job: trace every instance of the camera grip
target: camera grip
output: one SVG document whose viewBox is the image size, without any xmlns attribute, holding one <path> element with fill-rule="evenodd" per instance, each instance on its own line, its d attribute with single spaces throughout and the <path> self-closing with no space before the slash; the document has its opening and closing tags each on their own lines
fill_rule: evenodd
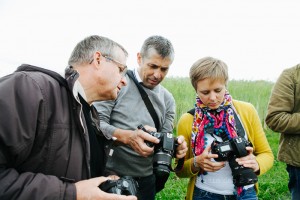
<svg viewBox="0 0 300 200">
<path fill-rule="evenodd" d="M 116 181 L 112 180 L 108 180 L 102 183 L 98 186 L 102 191 L 107 191 L 118 184 L 116 184 Z"/>
</svg>

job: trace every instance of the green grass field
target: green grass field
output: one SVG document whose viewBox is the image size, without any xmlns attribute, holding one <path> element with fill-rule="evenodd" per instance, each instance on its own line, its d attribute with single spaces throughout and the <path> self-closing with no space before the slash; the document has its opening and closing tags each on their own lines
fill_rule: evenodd
<svg viewBox="0 0 300 200">
<path fill-rule="evenodd" d="M 278 148 L 279 134 L 275 133 L 268 129 L 264 122 L 267 106 L 273 83 L 264 81 L 239 81 L 231 80 L 228 85 L 228 90 L 234 99 L 245 101 L 252 103 L 256 108 L 260 117 L 263 126 L 265 130 L 266 135 L 275 157 L 274 165 L 267 173 L 259 177 L 259 192 L 258 197 L 262 200 L 282 200 L 291 199 L 287 186 L 288 179 L 288 175 L 285 169 L 285 164 L 277 160 L 276 157 Z M 172 93 L 175 99 L 177 108 L 176 109 L 175 127 L 180 116 L 194 106 L 196 94 L 188 78 L 166 78 L 162 84 Z M 156 199 L 173 200 L 178 200 L 185 199 L 186 190 L 188 179 L 180 179 L 172 172 L 166 185 L 165 189 L 156 195 Z M 176 127 L 174 132 L 176 135 Z"/>
</svg>

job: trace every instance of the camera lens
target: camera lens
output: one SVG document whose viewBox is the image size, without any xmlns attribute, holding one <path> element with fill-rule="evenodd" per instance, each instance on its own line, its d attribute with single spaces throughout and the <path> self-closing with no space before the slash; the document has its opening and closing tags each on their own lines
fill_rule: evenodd
<svg viewBox="0 0 300 200">
<path fill-rule="evenodd" d="M 129 183 L 125 180 L 123 181 L 122 182 L 122 188 L 126 189 L 127 188 L 129 187 Z"/>
<path fill-rule="evenodd" d="M 161 151 L 159 151 L 154 155 L 153 162 L 153 167 L 154 173 L 158 175 L 162 175 L 169 174 L 170 172 L 170 168 L 172 160 L 172 156 L 169 154 L 165 153 Z"/>
<path fill-rule="evenodd" d="M 229 160 L 229 164 L 232 171 L 233 181 L 234 185 L 238 187 L 256 183 L 258 180 L 256 175 L 251 168 L 248 168 L 238 164 L 235 160 L 237 158 L 236 156 L 232 156 Z"/>
</svg>

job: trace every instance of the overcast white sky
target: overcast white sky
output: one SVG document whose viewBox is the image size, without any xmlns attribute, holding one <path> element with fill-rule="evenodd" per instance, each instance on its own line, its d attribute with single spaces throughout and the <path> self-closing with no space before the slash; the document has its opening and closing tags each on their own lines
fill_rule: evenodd
<svg viewBox="0 0 300 200">
<path fill-rule="evenodd" d="M 136 66 L 136 55 L 145 39 L 151 35 L 161 35 L 170 39 L 174 46 L 176 55 L 168 76 L 188 76 L 190 66 L 199 58 L 206 56 L 216 57 L 226 62 L 229 67 L 230 79 L 257 80 L 261 79 L 274 81 L 283 69 L 300 63 L 300 55 L 298 49 L 300 45 L 300 1 L 294 0 L 205 0 L 188 0 L 184 1 L 170 0 L 87 0 L 83 1 L 67 0 L 53 0 L 49 1 L 33 0 L 0 0 L 0 76 L 13 72 L 22 63 L 27 63 L 50 69 L 59 72 L 63 72 L 70 54 L 76 43 L 89 35 L 96 34 L 108 37 L 122 44 L 129 51 L 128 67 L 132 68 Z"/>
</svg>

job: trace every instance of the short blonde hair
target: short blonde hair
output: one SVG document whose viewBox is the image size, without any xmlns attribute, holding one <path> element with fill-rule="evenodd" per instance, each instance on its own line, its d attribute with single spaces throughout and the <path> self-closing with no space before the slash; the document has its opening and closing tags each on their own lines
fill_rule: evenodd
<svg viewBox="0 0 300 200">
<path fill-rule="evenodd" d="M 218 59 L 211 57 L 205 57 L 198 60 L 191 66 L 189 74 L 191 83 L 195 90 L 197 90 L 197 85 L 198 81 L 208 78 L 212 79 L 212 81 L 217 80 L 224 80 L 225 84 L 226 85 L 227 85 L 228 79 L 228 68 L 226 64 L 222 61 Z"/>
</svg>

